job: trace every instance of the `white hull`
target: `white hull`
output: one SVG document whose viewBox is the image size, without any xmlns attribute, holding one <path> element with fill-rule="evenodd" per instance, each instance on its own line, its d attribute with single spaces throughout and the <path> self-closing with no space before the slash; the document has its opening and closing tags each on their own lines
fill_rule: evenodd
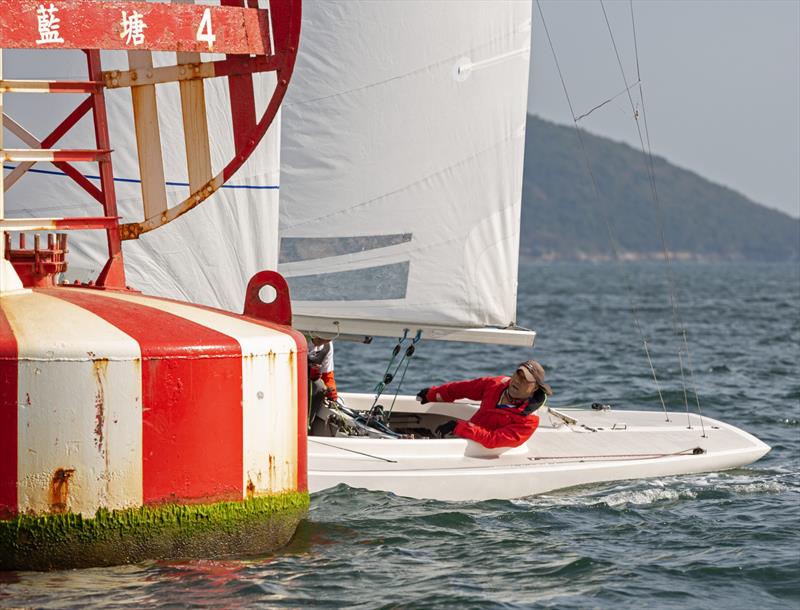
<svg viewBox="0 0 800 610">
<path fill-rule="evenodd" d="M 669 413 L 667 422 L 663 412 L 577 409 L 563 408 L 558 411 L 577 420 L 577 424 L 567 424 L 549 412 L 541 415 L 540 427 L 524 446 L 505 450 L 488 450 L 473 442 L 462 439 L 400 439 L 309 436 L 309 489 L 313 493 L 344 483 L 352 487 L 385 491 L 408 497 L 455 501 L 519 498 L 574 486 L 607 481 L 656 477 L 731 469 L 752 463 L 767 453 L 770 447 L 751 435 L 733 426 L 705 417 L 676 412 Z M 412 397 L 398 397 L 392 415 L 392 427 L 434 427 L 452 417 L 469 418 L 478 406 L 467 403 L 432 403 L 420 406 Z M 350 408 L 365 409 L 371 405 L 371 396 L 346 394 L 343 399 Z"/>
</svg>

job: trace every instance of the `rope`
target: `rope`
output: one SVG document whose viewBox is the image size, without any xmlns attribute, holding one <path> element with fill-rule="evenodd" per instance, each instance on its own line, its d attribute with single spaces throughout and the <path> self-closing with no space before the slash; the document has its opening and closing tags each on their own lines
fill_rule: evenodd
<svg viewBox="0 0 800 610">
<path fill-rule="evenodd" d="M 557 56 L 542 9 L 540 1 L 536 0 L 536 4 L 540 14 L 548 43 L 551 50 L 564 93 L 569 107 L 584 160 L 590 179 L 594 196 L 600 205 L 600 211 L 603 218 L 615 261 L 621 263 L 618 245 L 606 209 L 602 204 L 602 200 L 596 178 L 593 172 L 580 127 L 578 124 L 574 109 Z M 660 400 L 666 417 L 666 408 L 658 382 L 657 376 L 650 356 L 646 338 L 639 321 L 638 311 L 633 298 L 633 291 L 628 274 L 623 272 L 623 279 L 628 297 L 628 303 L 637 333 L 644 346 L 645 351 L 657 389 Z"/>
<path fill-rule="evenodd" d="M 595 455 L 559 456 L 539 456 L 527 458 L 532 461 L 543 460 L 560 460 L 577 459 L 581 460 L 588 459 L 600 459 L 621 458 L 633 460 L 636 459 L 655 459 L 672 456 L 687 455 L 701 455 L 707 452 L 698 446 L 692 448 L 669 453 L 654 453 L 632 454 L 617 454 Z"/>
<path fill-rule="evenodd" d="M 337 449 L 348 452 L 361 455 L 375 459 L 391 463 L 397 463 L 397 461 L 366 453 L 326 443 L 317 440 L 313 438 L 309 438 L 308 440 L 327 447 Z"/>
</svg>

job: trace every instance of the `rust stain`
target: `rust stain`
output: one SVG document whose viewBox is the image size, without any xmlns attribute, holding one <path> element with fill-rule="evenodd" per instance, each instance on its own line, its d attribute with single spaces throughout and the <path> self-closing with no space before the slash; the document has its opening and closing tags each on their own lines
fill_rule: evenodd
<svg viewBox="0 0 800 610">
<path fill-rule="evenodd" d="M 103 450 L 105 422 L 105 407 L 104 384 L 107 375 L 108 359 L 93 359 L 93 371 L 97 387 L 96 391 L 94 404 L 95 408 L 95 427 L 94 431 L 95 437 L 95 445 L 99 452 Z"/>
<path fill-rule="evenodd" d="M 246 488 L 246 495 L 248 499 L 253 498 L 255 493 L 255 486 L 251 479 L 248 476 L 248 482 Z"/>
<path fill-rule="evenodd" d="M 25 402 L 26 406 L 31 406 L 32 402 L 31 403 L 31 398 L 29 393 L 26 393 L 26 397 Z"/>
<path fill-rule="evenodd" d="M 273 491 L 276 485 L 274 484 L 276 472 L 275 458 L 271 453 L 268 456 L 269 467 L 268 471 L 269 479 L 269 485 L 268 490 Z"/>
<path fill-rule="evenodd" d="M 65 513 L 67 509 L 69 490 L 69 482 L 71 478 L 75 473 L 75 469 L 67 469 L 59 468 L 54 473 L 51 479 L 49 489 L 49 493 L 50 511 L 55 514 Z"/>
</svg>

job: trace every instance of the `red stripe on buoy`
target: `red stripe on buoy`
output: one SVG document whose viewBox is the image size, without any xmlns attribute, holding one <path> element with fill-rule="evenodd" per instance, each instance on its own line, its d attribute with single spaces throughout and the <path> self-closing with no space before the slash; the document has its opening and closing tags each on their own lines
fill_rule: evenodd
<svg viewBox="0 0 800 610">
<path fill-rule="evenodd" d="M 187 319 L 143 305 L 94 294 L 62 289 L 46 289 L 39 292 L 57 297 L 92 312 L 139 342 L 142 357 L 143 451 L 143 500 L 145 504 L 231 500 L 243 498 L 243 471 L 242 354 L 240 344 L 233 338 Z"/>
<path fill-rule="evenodd" d="M 298 425 L 297 478 L 297 491 L 304 492 L 308 490 L 307 475 L 307 433 L 309 388 L 307 358 L 307 340 L 303 334 L 291 327 L 282 325 L 262 319 L 230 312 L 203 305 L 192 304 L 192 306 L 207 311 L 250 322 L 291 336 L 295 343 L 297 351 L 297 373 L 298 379 L 297 388 L 298 402 L 297 409 Z M 162 297 L 156 297 L 160 300 L 186 305 L 188 303 Z"/>
<path fill-rule="evenodd" d="M 19 508 L 17 494 L 17 449 L 19 441 L 17 437 L 17 426 L 19 405 L 17 399 L 18 383 L 19 350 L 17 346 L 17 340 L 1 306 L 0 309 L 0 519 L 12 517 L 17 514 Z"/>
<path fill-rule="evenodd" d="M 303 334 L 296 330 L 276 325 L 276 329 L 282 330 L 289 333 L 295 341 L 297 349 L 298 395 L 298 451 L 297 455 L 298 465 L 297 483 L 299 491 L 308 491 L 307 472 L 307 439 L 309 386 L 307 360 L 307 341 Z"/>
<path fill-rule="evenodd" d="M 16 338 L 4 312 L 0 306 L 0 518 L 10 518 L 18 513 L 17 477 L 18 463 L 18 348 Z"/>
</svg>

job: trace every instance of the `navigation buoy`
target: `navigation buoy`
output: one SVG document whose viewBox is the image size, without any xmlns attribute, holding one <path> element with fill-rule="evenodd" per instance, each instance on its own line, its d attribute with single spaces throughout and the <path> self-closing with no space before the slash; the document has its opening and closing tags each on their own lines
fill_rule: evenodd
<svg viewBox="0 0 800 610">
<path fill-rule="evenodd" d="M 16 164 L 0 185 L 0 569 L 48 569 L 107 565 L 151 559 L 245 555 L 272 551 L 287 543 L 307 510 L 306 451 L 307 385 L 305 338 L 291 328 L 291 306 L 285 280 L 273 271 L 260 272 L 249 282 L 243 315 L 145 295 L 126 286 L 121 242 L 155 230 L 208 201 L 248 158 L 276 115 L 292 73 L 299 39 L 300 0 L 273 3 L 272 11 L 250 8 L 252 2 L 223 0 L 222 6 L 129 2 L 0 0 L 0 40 L 5 48 L 81 49 L 86 53 L 89 77 L 85 82 L 3 80 L 0 50 L 0 150 L 4 161 Z M 53 163 L 101 203 L 104 215 L 90 218 L 5 218 L 2 193 L 39 160 Z M 143 219 L 121 223 L 116 206 L 104 90 L 130 86 L 142 189 Z M 66 93 L 88 96 L 50 135 L 30 150 L 3 150 L 3 94 Z M 196 114 L 184 120 L 190 196 L 168 209 L 161 160 L 155 86 L 180 81 L 186 107 Z M 230 80 L 234 157 L 212 176 L 208 128 L 195 111 L 204 104 L 203 81 L 211 76 Z M 99 228 L 107 234 L 108 260 L 96 280 L 85 284 L 57 285 L 55 279 L 68 268 L 66 235 L 50 235 L 45 248 L 36 232 Z M 49 147 L 91 110 L 96 142 L 95 150 L 57 150 Z M 275 89 L 260 120 L 241 109 L 253 109 L 253 73 L 277 71 Z M 129 50 L 129 70 L 102 71 L 100 50 Z M 70 164 L 76 161 L 98 163 L 99 188 Z M 176 66 L 153 65 L 151 51 L 176 51 Z M 259 295 L 266 285 L 274 288 L 275 300 L 266 304 Z M 214 52 L 214 61 L 202 63 L 200 52 Z M 15 248 L 7 231 L 21 232 Z M 24 232 L 35 233 L 31 249 Z M 19 123 L 9 121 L 15 133 L 22 133 Z"/>
<path fill-rule="evenodd" d="M 293 329 L 253 318 L 142 295 L 76 286 L 27 290 L 3 295 L 0 313 L 0 505 L 0 566 L 7 569 L 44 569 L 122 563 L 157 557 L 188 557 L 259 553 L 285 545 L 307 507 L 306 464 L 305 339 Z"/>
</svg>

